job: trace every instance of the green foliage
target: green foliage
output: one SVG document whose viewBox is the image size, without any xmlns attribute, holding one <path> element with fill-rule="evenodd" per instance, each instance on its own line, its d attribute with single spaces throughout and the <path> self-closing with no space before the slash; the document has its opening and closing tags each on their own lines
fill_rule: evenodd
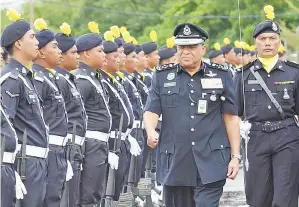
<svg viewBox="0 0 299 207">
<path fill-rule="evenodd" d="M 164 45 L 167 38 L 171 37 L 174 29 L 177 24 L 185 22 L 191 22 L 199 25 L 208 31 L 210 36 L 208 44 L 212 46 L 216 42 L 223 44 L 222 40 L 227 36 L 233 42 L 241 38 L 252 45 L 252 32 L 255 25 L 261 21 L 265 20 L 263 8 L 265 5 L 270 4 L 275 8 L 276 19 L 283 27 L 283 32 L 282 37 L 291 42 L 288 44 L 292 47 L 298 43 L 298 38 L 294 33 L 298 23 L 299 1 L 291 0 L 266 0 L 262 1 L 252 0 L 240 0 L 239 11 L 238 9 L 238 0 L 32 0 L 34 7 L 34 19 L 42 17 L 47 21 L 49 28 L 56 32 L 59 32 L 59 26 L 64 22 L 69 23 L 72 27 L 72 33 L 76 36 L 86 33 L 88 29 L 87 25 L 89 21 L 96 21 L 99 25 L 100 30 L 102 34 L 113 25 L 126 26 L 131 34 L 137 39 L 139 43 L 150 41 L 149 34 L 152 29 L 158 32 L 158 45 Z M 23 18 L 30 20 L 30 2 L 27 1 L 22 7 Z M 1 10 L 1 22 L 2 28 L 9 23 L 5 15 L 6 10 Z"/>
</svg>

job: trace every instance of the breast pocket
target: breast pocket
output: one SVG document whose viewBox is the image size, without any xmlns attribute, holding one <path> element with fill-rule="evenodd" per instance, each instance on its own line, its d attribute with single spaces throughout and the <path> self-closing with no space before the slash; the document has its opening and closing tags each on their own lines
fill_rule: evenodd
<svg viewBox="0 0 299 207">
<path fill-rule="evenodd" d="M 161 150 L 159 150 L 161 157 L 161 164 L 164 170 L 169 171 L 169 169 L 170 169 L 173 157 L 175 148 L 174 144 L 161 144 L 160 148 L 159 149 Z"/>
<path fill-rule="evenodd" d="M 223 166 L 228 165 L 228 163 L 230 159 L 230 148 L 229 144 L 227 140 L 221 142 L 219 139 L 213 139 L 213 138 L 209 140 L 209 143 L 213 159 L 214 159 L 214 163 L 217 165 L 221 165 Z"/>
<path fill-rule="evenodd" d="M 162 107 L 177 107 L 179 103 L 179 89 L 178 87 L 175 87 L 171 88 L 163 88 L 162 90 L 162 94 L 161 99 Z"/>
<path fill-rule="evenodd" d="M 35 119 L 38 114 L 38 109 L 39 111 L 38 106 L 39 108 L 38 102 L 39 100 L 37 94 L 33 91 L 26 91 L 26 100 L 29 105 L 28 109 L 28 113 L 26 113 L 26 118 L 31 119 Z"/>
<path fill-rule="evenodd" d="M 220 102 L 221 104 L 221 97 L 223 93 L 223 89 L 211 89 L 207 90 L 204 90 L 203 93 L 206 93 L 206 97 L 205 97 L 208 101 L 209 105 L 213 105 L 211 106 L 218 105 Z"/>
<path fill-rule="evenodd" d="M 276 86 L 277 92 L 277 96 L 276 96 L 278 101 L 281 103 L 293 103 L 294 101 L 294 89 L 292 84 L 287 84 L 283 85 L 278 85 Z"/>
<path fill-rule="evenodd" d="M 261 96 L 262 88 L 259 84 L 254 84 L 250 85 L 245 85 L 245 100 L 247 104 L 252 105 L 259 105 L 261 104 L 260 100 L 259 100 Z"/>
</svg>

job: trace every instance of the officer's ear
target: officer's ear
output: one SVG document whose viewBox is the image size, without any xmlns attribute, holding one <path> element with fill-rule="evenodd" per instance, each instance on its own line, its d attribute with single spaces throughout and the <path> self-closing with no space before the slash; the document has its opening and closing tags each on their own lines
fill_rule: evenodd
<svg viewBox="0 0 299 207">
<path fill-rule="evenodd" d="M 89 51 L 87 50 L 88 51 L 83 51 L 83 57 L 89 59 L 90 57 Z"/>
<path fill-rule="evenodd" d="M 20 40 L 18 40 L 14 43 L 14 47 L 18 49 L 19 50 L 21 50 L 22 42 L 21 44 Z"/>
<path fill-rule="evenodd" d="M 203 55 L 206 53 L 206 45 L 204 43 L 201 47 L 202 56 Z"/>
<path fill-rule="evenodd" d="M 38 52 L 38 57 L 42 59 L 45 59 L 45 55 L 43 51 L 43 49 L 39 49 Z"/>
</svg>

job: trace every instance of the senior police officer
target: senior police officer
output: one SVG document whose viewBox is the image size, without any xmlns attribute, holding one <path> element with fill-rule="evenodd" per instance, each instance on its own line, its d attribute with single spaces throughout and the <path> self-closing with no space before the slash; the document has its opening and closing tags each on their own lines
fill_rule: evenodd
<svg viewBox="0 0 299 207">
<path fill-rule="evenodd" d="M 120 158 L 118 168 L 116 172 L 115 183 L 115 193 L 113 197 L 114 200 L 119 200 L 119 197 L 124 184 L 126 175 L 125 174 L 128 170 L 130 162 L 130 158 L 129 154 L 131 149 L 131 153 L 135 156 L 139 155 L 141 150 L 135 138 L 128 136 L 130 131 L 128 129 L 132 128 L 134 120 L 133 109 L 129 99 L 123 87 L 113 75 L 114 73 L 118 71 L 120 54 L 118 51 L 118 45 L 114 42 L 112 34 L 111 35 L 109 31 L 104 34 L 106 40 L 103 44 L 104 50 L 106 57 L 107 63 L 100 72 L 101 76 L 101 80 L 109 95 L 109 104 L 112 117 L 112 130 L 110 135 L 109 144 L 110 150 L 113 150 L 114 142 L 115 144 L 117 136 L 116 130 L 118 130 L 120 125 L 120 118 L 123 113 L 124 118 L 121 135 L 121 142 L 119 158 Z M 127 140 L 129 143 L 128 145 Z"/>
<path fill-rule="evenodd" d="M 112 168 L 115 169 L 118 167 L 118 156 L 111 154 L 108 158 L 108 141 L 112 124 L 112 119 L 109 108 L 108 101 L 108 95 L 102 86 L 100 80 L 100 76 L 97 70 L 103 66 L 105 62 L 105 55 L 103 51 L 102 40 L 97 23 L 90 21 L 88 25 L 91 32 L 80 36 L 76 41 L 77 50 L 80 56 L 79 68 L 73 71 L 73 73 L 76 77 L 75 82 L 82 97 L 88 118 L 85 145 L 85 153 L 83 163 L 83 170 L 81 176 L 80 205 L 83 206 L 93 206 L 98 204 L 105 194 L 107 177 L 107 160 Z"/>
<path fill-rule="evenodd" d="M 79 197 L 79 189 L 81 173 L 81 168 L 83 161 L 83 145 L 85 140 L 85 136 L 87 124 L 87 117 L 83 102 L 74 82 L 75 76 L 68 71 L 76 70 L 79 57 L 77 51 L 76 42 L 75 38 L 71 34 L 71 27 L 66 23 L 64 23 L 60 26 L 61 32 L 55 34 L 55 38 L 58 44 L 59 49 L 62 51 L 62 58 L 61 62 L 59 66 L 54 68 L 59 75 L 60 80 L 57 80 L 57 85 L 61 92 L 65 102 L 65 106 L 68 117 L 68 130 L 67 138 L 72 141 L 74 123 L 75 125 L 75 142 L 73 146 L 70 146 L 70 157 L 74 175 L 70 181 L 69 186 L 68 192 L 65 192 L 65 196 L 68 197 L 68 201 L 64 201 L 69 203 L 69 207 L 76 207 L 78 203 Z M 67 81 L 59 81 L 62 79 Z M 62 205 L 64 206 L 67 204 L 65 203 Z"/>
<path fill-rule="evenodd" d="M 165 66 L 154 74 L 150 91 L 145 109 L 144 120 L 148 138 L 148 145 L 153 148 L 158 144 L 157 154 L 157 180 L 164 185 L 164 199 L 167 207 L 196 206 L 214 207 L 219 206 L 219 200 L 222 194 L 226 178 L 234 179 L 239 171 L 240 145 L 239 122 L 237 112 L 231 75 L 228 70 L 219 65 L 206 63 L 201 60 L 206 50 L 204 43 L 209 34 L 199 26 L 189 23 L 184 23 L 177 26 L 174 33 L 178 47 L 178 64 Z M 163 115 L 161 131 L 159 136 L 155 130 L 160 115 Z"/>
<path fill-rule="evenodd" d="M 256 25 L 253 32 L 253 36 L 258 57 L 255 61 L 247 65 L 244 69 L 243 74 L 240 70 L 236 77 L 236 97 L 239 108 L 238 115 L 248 121 L 241 124 L 241 135 L 246 139 L 248 160 L 245 160 L 246 166 L 246 172 L 245 176 L 246 182 L 245 190 L 247 203 L 253 207 L 298 207 L 298 173 L 299 133 L 297 121 L 295 115 L 299 115 L 299 102 L 298 89 L 299 65 L 291 62 L 279 60 L 278 53 L 278 49 L 281 42 L 280 37 L 280 25 L 271 18 Z M 274 17 L 273 8 L 271 5 L 264 8 L 268 17 Z M 245 135 L 249 133 L 249 137 Z"/>
<path fill-rule="evenodd" d="M 21 207 L 38 207 L 42 206 L 46 191 L 46 185 L 47 167 L 46 160 L 48 153 L 48 148 L 47 129 L 43 117 L 39 99 L 36 90 L 32 84 L 33 74 L 31 70 L 26 67 L 31 61 L 37 57 L 38 53 L 38 41 L 36 40 L 34 31 L 30 29 L 30 24 L 26 21 L 20 18 L 20 14 L 13 10 L 9 10 L 8 15 L 11 19 L 16 21 L 4 28 L 1 38 L 1 46 L 5 48 L 9 53 L 11 57 L 6 65 L 3 69 L 1 75 L 1 96 L 6 112 L 14 127 L 18 137 L 18 143 L 26 143 L 26 149 L 20 149 L 26 154 L 27 158 L 21 160 L 21 165 L 25 167 L 25 173 L 20 175 L 25 178 L 24 183 L 27 190 L 27 194 L 21 202 Z M 23 141 L 23 136 L 25 129 L 27 134 L 27 139 Z"/>
<path fill-rule="evenodd" d="M 64 100 L 57 85 L 57 81 L 64 81 L 60 80 L 58 74 L 52 69 L 60 63 L 61 59 L 61 51 L 58 47 L 57 41 L 55 40 L 54 33 L 48 29 L 44 19 L 39 18 L 34 21 L 35 28 L 40 31 L 36 33 L 36 37 L 39 42 L 38 49 L 39 47 L 39 54 L 31 68 L 34 72 L 34 85 L 41 100 L 46 125 L 49 127 L 49 148 L 50 148 L 48 160 L 47 190 L 44 206 L 49 207 L 59 207 L 61 200 L 64 187 L 64 183 L 66 178 L 67 168 L 66 150 L 65 146 L 67 141 L 66 137 L 67 133 L 67 115 L 65 109 Z"/>
</svg>

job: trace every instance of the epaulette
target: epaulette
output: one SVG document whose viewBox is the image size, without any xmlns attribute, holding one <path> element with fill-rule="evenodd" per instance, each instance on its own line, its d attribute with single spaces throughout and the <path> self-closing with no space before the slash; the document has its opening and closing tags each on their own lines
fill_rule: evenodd
<svg viewBox="0 0 299 207">
<path fill-rule="evenodd" d="M 286 65 L 299 69 L 299 64 L 289 61 L 285 60 L 287 61 L 285 61 Z"/>
<path fill-rule="evenodd" d="M 34 73 L 34 80 L 36 80 L 42 82 L 44 81 L 44 76 L 45 76 L 43 72 L 39 71 L 38 71 Z"/>
<path fill-rule="evenodd" d="M 244 71 L 250 68 L 254 65 L 254 61 L 252 62 L 251 62 L 246 65 L 242 67 L 236 67 L 236 70 L 234 71 L 238 72 L 242 72 L 242 68 L 243 68 L 243 72 Z"/>
<path fill-rule="evenodd" d="M 169 64 L 159 65 L 155 67 L 156 71 L 158 72 L 170 69 L 172 69 L 176 68 L 178 64 L 172 63 Z"/>
<path fill-rule="evenodd" d="M 17 80 L 19 76 L 19 71 L 17 70 L 12 70 L 10 73 L 9 77 L 13 79 Z"/>
<path fill-rule="evenodd" d="M 214 68 L 215 69 L 226 71 L 228 72 L 229 70 L 230 69 L 226 66 L 214 63 L 203 62 L 205 63 L 210 67 Z"/>
</svg>

